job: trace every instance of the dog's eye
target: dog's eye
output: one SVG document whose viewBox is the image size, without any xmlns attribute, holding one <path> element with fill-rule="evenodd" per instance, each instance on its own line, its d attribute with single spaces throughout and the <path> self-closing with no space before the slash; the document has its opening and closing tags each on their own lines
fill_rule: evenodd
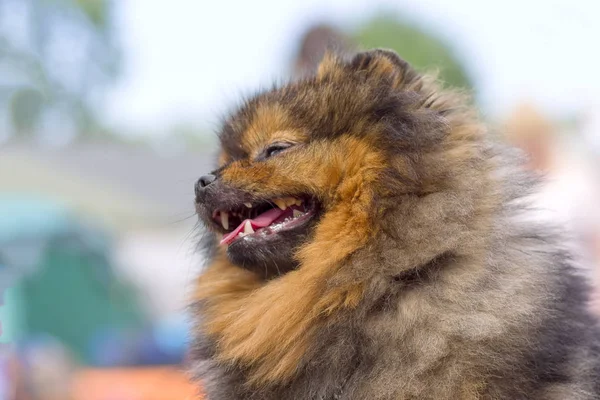
<svg viewBox="0 0 600 400">
<path fill-rule="evenodd" d="M 293 146 L 293 143 L 283 142 L 279 142 L 271 144 L 264 149 L 262 153 L 259 157 L 261 159 L 266 159 L 276 155 L 288 149 Z"/>
</svg>

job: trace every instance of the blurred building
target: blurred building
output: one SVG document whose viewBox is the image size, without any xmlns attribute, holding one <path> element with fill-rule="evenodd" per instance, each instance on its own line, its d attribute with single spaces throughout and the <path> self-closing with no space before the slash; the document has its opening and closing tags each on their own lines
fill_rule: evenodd
<svg viewBox="0 0 600 400">
<path fill-rule="evenodd" d="M 4 145 L 0 150 L 0 193 L 26 195 L 42 202 L 46 199 L 69 210 L 83 220 L 95 223 L 110 232 L 114 239 L 115 267 L 118 273 L 141 289 L 144 296 L 142 301 L 150 314 L 158 318 L 167 317 L 183 309 L 186 303 L 186 288 L 200 262 L 194 246 L 194 238 L 199 234 L 193 204 L 193 185 L 199 175 L 209 170 L 211 154 L 186 153 L 162 154 L 149 147 L 89 143 L 57 148 L 27 144 Z"/>
</svg>

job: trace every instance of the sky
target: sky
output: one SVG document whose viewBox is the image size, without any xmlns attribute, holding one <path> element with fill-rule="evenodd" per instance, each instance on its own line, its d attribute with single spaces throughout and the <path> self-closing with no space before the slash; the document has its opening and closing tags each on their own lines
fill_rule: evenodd
<svg viewBox="0 0 600 400">
<path fill-rule="evenodd" d="M 264 0 L 242 1 L 171 0 L 167 1 L 122 0 L 117 3 L 116 22 L 124 53 L 125 71 L 119 82 L 110 90 L 104 114 L 113 127 L 151 134 L 160 134 L 176 124 L 187 123 L 213 130 L 222 116 L 245 95 L 285 78 L 300 35 L 312 22 L 330 22 L 342 28 L 349 28 L 382 11 L 404 15 L 445 38 L 463 59 L 477 86 L 483 112 L 492 117 L 502 117 L 519 101 L 533 101 L 549 114 L 562 117 L 600 106 L 600 70 L 600 0 L 507 0 L 503 1 L 471 0 Z"/>
</svg>

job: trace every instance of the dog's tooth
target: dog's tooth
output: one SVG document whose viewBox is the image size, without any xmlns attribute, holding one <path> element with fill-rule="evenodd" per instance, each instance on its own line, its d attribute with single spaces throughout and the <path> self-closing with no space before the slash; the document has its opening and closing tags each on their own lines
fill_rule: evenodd
<svg viewBox="0 0 600 400">
<path fill-rule="evenodd" d="M 250 222 L 250 221 L 247 220 L 244 226 L 244 233 L 247 234 L 254 233 L 254 230 Z"/>
<path fill-rule="evenodd" d="M 227 212 L 221 212 L 221 223 L 224 229 L 227 230 L 229 229 L 229 213 Z"/>
<path fill-rule="evenodd" d="M 281 210 L 285 210 L 287 207 L 287 203 L 285 199 L 274 199 L 273 201 Z"/>
<path fill-rule="evenodd" d="M 248 208 L 252 208 L 252 204 L 248 202 L 244 203 L 244 205 Z"/>
<path fill-rule="evenodd" d="M 304 214 L 300 211 L 295 209 L 293 211 L 293 217 L 296 218 Z"/>
<path fill-rule="evenodd" d="M 286 197 L 286 207 L 288 207 L 295 204 L 295 199 L 292 197 Z"/>
<path fill-rule="evenodd" d="M 297 206 L 300 206 L 302 203 L 302 199 L 295 199 L 295 203 L 293 203 Z"/>
</svg>

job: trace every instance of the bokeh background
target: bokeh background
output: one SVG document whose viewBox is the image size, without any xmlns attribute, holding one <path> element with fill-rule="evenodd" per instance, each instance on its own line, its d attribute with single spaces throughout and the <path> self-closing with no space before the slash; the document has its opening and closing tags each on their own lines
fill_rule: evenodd
<svg viewBox="0 0 600 400">
<path fill-rule="evenodd" d="M 189 320 L 185 315 L 195 277 L 203 263 L 195 247 L 202 232 L 193 213 L 193 182 L 211 167 L 216 147 L 215 135 L 221 117 L 256 90 L 312 72 L 327 47 L 347 51 L 377 47 L 393 48 L 418 69 L 436 71 L 447 86 L 469 90 L 493 134 L 521 148 L 531 156 L 528 167 L 545 173 L 544 185 L 537 197 L 540 218 L 551 218 L 565 226 L 582 261 L 582 270 L 594 286 L 600 278 L 600 62 L 597 41 L 600 36 L 600 2 L 593 0 L 543 0 L 491 2 L 472 0 L 351 0 L 159 1 L 128 0 L 0 0 L 0 399 L 145 399 L 194 398 L 197 389 L 188 383 L 184 371 Z M 596 293 L 591 308 L 600 314 Z"/>
</svg>

